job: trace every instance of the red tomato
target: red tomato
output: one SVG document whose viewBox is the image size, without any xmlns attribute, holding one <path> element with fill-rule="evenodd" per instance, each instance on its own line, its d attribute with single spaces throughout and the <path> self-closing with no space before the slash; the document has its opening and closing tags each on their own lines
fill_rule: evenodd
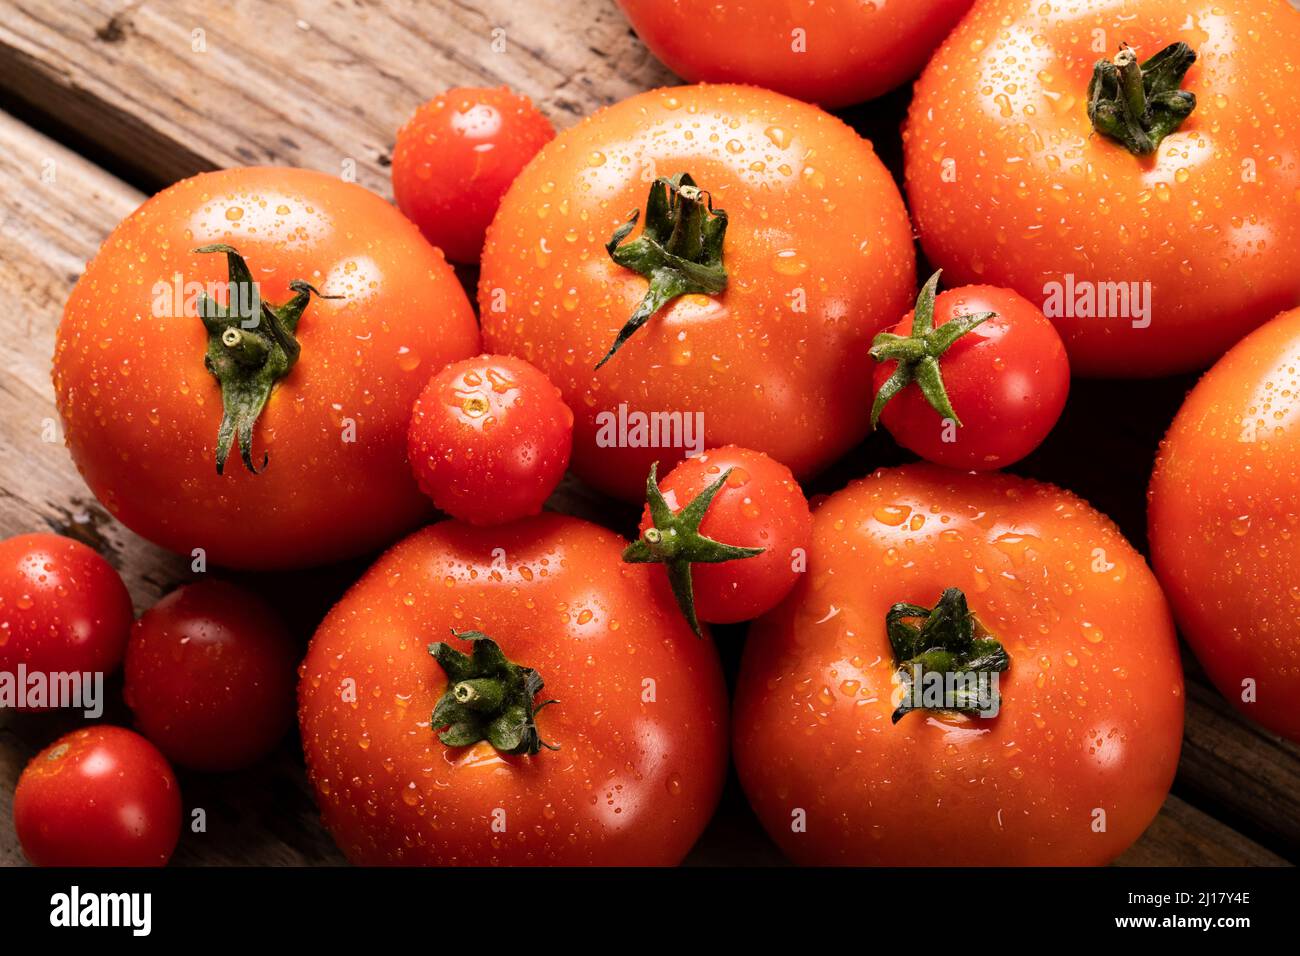
<svg viewBox="0 0 1300 956">
<path fill-rule="evenodd" d="M 768 453 L 802 478 L 813 475 L 858 443 L 869 431 L 872 337 L 906 310 L 914 297 L 915 273 L 912 234 L 900 195 L 870 144 L 837 119 L 812 106 L 765 90 L 735 86 L 693 86 L 649 91 L 600 111 L 546 145 L 506 194 L 485 245 L 479 292 L 484 336 L 490 350 L 522 356 L 547 374 L 576 416 L 572 468 L 587 484 L 629 500 L 640 500 L 651 463 L 667 471 L 688 452 L 731 444 Z M 625 339 L 634 314 L 645 321 Z"/>
<path fill-rule="evenodd" d="M 805 566 L 812 518 L 802 491 L 788 468 L 762 453 L 729 445 L 680 462 L 660 484 L 651 475 L 650 500 L 643 512 L 640 539 L 625 552 L 624 560 L 662 563 L 655 573 L 664 575 L 692 627 L 699 633 L 698 622 L 731 623 L 752 619 L 775 606 L 788 592 Z"/>
<path fill-rule="evenodd" d="M 454 261 L 470 263 L 479 261 L 485 233 L 507 188 L 534 154 L 555 135 L 554 127 L 527 97 L 502 88 L 454 88 L 422 105 L 398 132 L 392 160 L 392 178 L 395 199 L 400 210 L 419 227 L 424 236 Z"/>
<path fill-rule="evenodd" d="M 884 409 L 881 417 L 896 441 L 929 461 L 956 468 L 983 470 L 1002 468 L 1025 457 L 1039 445 L 1058 421 L 1068 395 L 1070 371 L 1065 349 L 1055 328 L 1035 306 L 1013 291 L 986 286 L 969 286 L 934 296 L 937 272 L 923 291 L 917 307 L 927 314 L 926 333 L 914 328 L 916 311 L 909 312 L 890 335 L 878 336 L 872 353 L 881 360 L 875 371 L 876 407 Z M 888 358 L 915 353 L 921 357 Z"/>
<path fill-rule="evenodd" d="M 556 388 L 541 372 L 520 358 L 486 355 L 451 364 L 431 378 L 416 402 L 408 436 L 408 455 L 420 487 L 443 512 L 474 524 L 491 525 L 538 513 L 565 473 L 572 448 L 573 415 Z"/>
<path fill-rule="evenodd" d="M 68 733 L 34 757 L 20 776 L 13 802 L 15 828 L 26 858 L 36 866 L 115 867 L 161 866 L 167 863 L 179 838 L 182 808 L 179 787 L 170 767 L 155 747 L 135 732 L 110 725 L 98 725 Z"/>
<path fill-rule="evenodd" d="M 33 673 L 113 672 L 121 661 L 133 617 L 132 602 L 120 577 L 104 558 L 82 543 L 49 532 L 18 535 L 0 542 L 0 671 L 16 675 L 20 663 Z"/>
<path fill-rule="evenodd" d="M 904 137 L 906 186 L 921 242 L 929 260 L 955 284 L 982 283 L 1013 289 L 1043 308 L 1062 334 L 1075 374 L 1090 376 L 1158 376 L 1205 366 L 1267 317 L 1300 303 L 1300 165 L 1293 145 L 1300 140 L 1300 83 L 1296 82 L 1300 13 L 1280 0 L 1238 0 L 1226 5 L 1194 0 L 983 0 L 955 28 L 917 82 Z M 1151 87 L 1149 101 L 1136 110 L 1118 94 L 1119 78 Z"/>
<path fill-rule="evenodd" d="M 406 436 L 411 406 L 431 371 L 480 351 L 475 317 L 452 270 L 409 222 L 375 194 L 331 176 L 300 169 L 246 168 L 202 174 L 169 187 L 145 203 L 113 231 L 70 295 L 56 339 L 53 381 L 69 447 L 91 490 L 115 517 L 146 538 L 185 555 L 201 547 L 209 563 L 233 567 L 279 568 L 323 563 L 380 548 L 428 516 L 429 509 L 406 464 Z M 240 255 L 194 251 L 225 244 Z"/>
<path fill-rule="evenodd" d="M 1005 866 L 1101 864 L 1113 859 L 1139 837 L 1163 804 L 1176 770 L 1183 726 L 1184 688 L 1173 622 L 1152 573 L 1111 522 L 1073 494 L 1006 474 L 961 472 L 920 464 L 879 471 L 831 496 L 815 510 L 808 570 L 784 604 L 751 626 L 737 685 L 733 718 L 736 764 L 747 795 L 769 834 L 793 860 L 804 864 Z M 996 696 L 983 717 L 956 695 L 917 700 L 903 692 L 932 689 L 930 678 L 982 673 Z M 946 619 L 928 616 L 938 606 L 950 612 Z"/>
<path fill-rule="evenodd" d="M 656 586 L 646 567 L 621 563 L 622 537 L 572 517 L 544 514 L 487 530 L 449 520 L 422 530 L 391 548 L 330 612 L 313 639 L 301 671 L 299 715 L 307 766 L 326 825 L 350 859 L 359 864 L 520 865 L 668 865 L 680 862 L 706 825 L 718 801 L 726 764 L 726 692 L 714 645 L 691 634 L 666 589 Z M 486 635 L 511 662 L 491 669 L 490 678 L 511 678 L 505 705 L 455 714 L 459 697 L 490 704 L 490 689 L 464 683 L 475 675 L 454 665 L 472 646 L 450 633 Z"/>
<path fill-rule="evenodd" d="M 202 580 L 174 590 L 143 615 L 133 628 L 125 663 L 125 696 L 140 731 L 176 764 L 203 771 L 228 771 L 249 766 L 272 750 L 293 723 L 298 649 L 274 611 L 255 595 L 235 585 L 216 580 Z"/>
<path fill-rule="evenodd" d="M 766 87 L 831 108 L 877 97 L 914 76 L 974 0 L 881 0 L 821 0 L 799 3 L 776 0 L 618 0 L 641 40 L 673 71 L 689 81 L 734 82 Z"/>
<path fill-rule="evenodd" d="M 1230 350 L 1192 389 L 1161 446 L 1149 492 L 1149 533 L 1153 563 L 1172 605 L 1182 633 L 1216 687 L 1241 712 L 1273 732 L 1300 741 L 1300 507 L 1300 308 L 1275 318 Z"/>
</svg>

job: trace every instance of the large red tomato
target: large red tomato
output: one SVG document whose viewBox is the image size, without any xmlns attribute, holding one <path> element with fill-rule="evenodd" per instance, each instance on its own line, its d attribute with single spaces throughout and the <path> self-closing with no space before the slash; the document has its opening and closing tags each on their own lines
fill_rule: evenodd
<svg viewBox="0 0 1300 956">
<path fill-rule="evenodd" d="M 618 0 L 637 33 L 654 54 L 680 76 L 691 81 L 736 82 L 765 87 L 831 108 L 877 97 L 914 76 L 973 0 L 826 0 L 798 3 L 780 0 Z"/>
<path fill-rule="evenodd" d="M 301 670 L 300 721 L 307 764 L 326 825 L 350 859 L 361 864 L 665 865 L 679 863 L 706 825 L 719 797 L 726 761 L 726 695 L 715 649 L 691 633 L 665 586 L 655 584 L 646 566 L 621 563 L 623 538 L 575 518 L 547 513 L 491 529 L 449 521 L 426 528 L 391 548 L 320 625 Z"/>
<path fill-rule="evenodd" d="M 1149 493 L 1149 531 L 1153 563 L 1173 607 L 1181 631 L 1219 691 L 1242 712 L 1270 730 L 1300 743 L 1300 518 L 1300 308 L 1277 317 L 1235 346 L 1202 378 L 1177 415 L 1161 447 Z"/>
<path fill-rule="evenodd" d="M 794 861 L 817 864 L 928 865 L 1075 865 L 1107 863 L 1137 839 L 1160 809 L 1175 773 L 1183 723 L 1183 681 L 1172 619 L 1152 573 L 1111 522 L 1080 499 L 1049 485 L 996 473 L 961 473 L 925 464 L 882 470 L 832 496 L 816 510 L 808 570 L 785 603 L 751 627 L 736 693 L 733 721 L 736 762 L 744 788 L 765 828 Z M 988 695 L 932 694 L 932 681 L 959 674 L 985 675 Z"/>
<path fill-rule="evenodd" d="M 379 547 L 418 522 L 428 509 L 406 464 L 406 430 L 412 404 L 432 371 L 479 348 L 473 313 L 451 269 L 410 223 L 376 195 L 328 175 L 298 169 L 248 168 L 203 174 L 176 184 L 146 202 L 111 234 L 70 295 L 55 343 L 54 382 L 69 447 L 91 490 L 124 525 L 181 554 L 202 547 L 210 562 L 237 567 L 282 567 L 320 563 Z"/>
<path fill-rule="evenodd" d="M 906 184 L 923 249 L 951 284 L 982 283 L 1013 288 L 1045 311 L 1062 333 L 1074 372 L 1086 375 L 1153 376 L 1205 366 L 1268 316 L 1300 303 L 1300 52 L 1300 13 L 1282 0 L 1126 0 L 987 0 L 978 4 L 951 34 L 918 81 L 905 134 Z M 1126 98 L 1119 89 L 1146 89 L 1146 97 Z"/>
<path fill-rule="evenodd" d="M 822 110 L 768 91 L 734 86 L 694 86 L 650 91 L 603 110 L 549 142 L 519 176 L 503 201 L 485 244 L 479 293 L 484 337 L 491 350 L 519 355 L 546 372 L 575 414 L 573 468 L 585 481 L 630 500 L 639 499 L 652 462 L 666 471 L 687 451 L 733 444 L 767 453 L 805 478 L 828 464 L 866 435 L 871 401 L 871 338 L 909 308 L 916 287 L 912 238 L 902 199 L 869 143 Z"/>
</svg>

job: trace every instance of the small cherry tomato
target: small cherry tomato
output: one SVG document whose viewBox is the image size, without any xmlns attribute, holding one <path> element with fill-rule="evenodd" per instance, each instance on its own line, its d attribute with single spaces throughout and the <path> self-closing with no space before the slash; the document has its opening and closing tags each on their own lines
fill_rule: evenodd
<svg viewBox="0 0 1300 956">
<path fill-rule="evenodd" d="M 419 227 L 424 236 L 453 260 L 467 263 L 478 262 L 486 231 L 507 188 L 536 152 L 556 134 L 551 123 L 526 97 L 504 88 L 454 88 L 422 105 L 398 132 L 392 160 L 392 182 L 398 208 Z"/>
<path fill-rule="evenodd" d="M 800 486 L 786 466 L 760 452 L 734 446 L 726 446 L 680 462 L 660 484 L 654 466 L 650 472 L 640 538 L 625 551 L 623 560 L 634 563 L 660 562 L 679 605 L 697 635 L 701 633 L 699 622 L 732 623 L 751 619 L 776 606 L 793 586 L 804 566 L 812 525 L 810 510 Z"/>
<path fill-rule="evenodd" d="M 923 288 L 915 308 L 890 332 L 876 336 L 871 353 L 879 362 L 873 375 L 876 395 L 872 421 L 883 420 L 895 441 L 931 462 L 961 469 L 990 470 L 1007 466 L 1026 456 L 1041 443 L 1059 419 L 1068 395 L 1070 371 L 1066 351 L 1057 331 L 1043 313 L 1015 291 L 987 286 L 967 286 L 935 296 L 939 276 L 937 271 Z"/>
<path fill-rule="evenodd" d="M 105 724 L 69 732 L 37 755 L 21 773 L 13 803 L 15 829 L 26 858 L 36 866 L 162 866 L 169 860 L 179 838 L 182 808 L 179 788 L 172 770 L 160 752 L 141 735 L 126 729 Z"/>
<path fill-rule="evenodd" d="M 50 533 L 28 533 L 0 541 L 0 671 L 14 673 L 21 662 L 30 673 L 111 672 L 120 664 L 133 618 L 131 599 L 119 575 L 99 554 L 80 542 Z"/>
<path fill-rule="evenodd" d="M 408 453 L 418 484 L 438 508 L 455 517 L 476 525 L 499 524 L 538 513 L 564 474 L 572 448 L 573 415 L 547 377 L 527 362 L 513 357 L 486 355 L 450 364 L 430 380 L 416 402 L 409 432 Z"/>
<path fill-rule="evenodd" d="M 140 731 L 176 764 L 203 771 L 226 771 L 250 766 L 273 748 L 293 723 L 298 652 L 293 640 L 274 611 L 258 597 L 236 585 L 216 580 L 204 580 L 176 589 L 143 614 L 133 628 L 126 656 L 124 693 Z"/>
</svg>

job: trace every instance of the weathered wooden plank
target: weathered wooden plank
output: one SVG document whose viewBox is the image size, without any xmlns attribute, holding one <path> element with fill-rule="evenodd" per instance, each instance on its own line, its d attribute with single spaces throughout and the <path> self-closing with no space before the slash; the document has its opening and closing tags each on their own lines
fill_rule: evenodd
<svg viewBox="0 0 1300 956">
<path fill-rule="evenodd" d="M 88 260 L 110 229 L 142 200 L 141 196 L 90 163 L 0 113 L 0 235 L 6 253 L 0 259 L 0 288 L 8 305 L 3 320 L 0 393 L 0 536 L 50 528 L 83 540 L 100 550 L 123 574 L 138 608 L 150 604 L 181 568 L 179 561 L 140 539 L 109 518 L 81 481 L 62 442 L 49 372 L 55 331 L 67 295 Z"/>
<path fill-rule="evenodd" d="M 78 3 L 0 3 L 0 75 L 7 90 L 55 117 L 159 185 L 204 169 L 247 164 L 285 164 L 341 173 L 352 162 L 358 182 L 389 195 L 387 163 L 395 131 L 419 103 L 449 86 L 507 84 L 531 97 L 559 126 L 569 125 L 596 107 L 673 79 L 634 38 L 613 2 L 483 0 L 474 4 L 411 2 L 280 3 L 268 0 L 216 3 L 193 0 L 123 3 L 118 0 L 84 0 Z"/>
<path fill-rule="evenodd" d="M 1175 796 L 1170 796 L 1157 817 L 1140 840 L 1116 861 L 1117 866 L 1287 866 L 1288 861 L 1265 849 L 1221 822 Z"/>
<path fill-rule="evenodd" d="M 1293 860 L 1300 860 L 1300 748 L 1243 719 L 1215 690 L 1198 681 L 1188 680 L 1187 722 L 1176 788 L 1188 800 Z"/>
</svg>

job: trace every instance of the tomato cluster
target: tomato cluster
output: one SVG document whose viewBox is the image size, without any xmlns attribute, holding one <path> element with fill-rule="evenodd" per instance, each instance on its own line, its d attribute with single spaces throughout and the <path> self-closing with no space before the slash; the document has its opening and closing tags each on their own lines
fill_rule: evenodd
<svg viewBox="0 0 1300 956">
<path fill-rule="evenodd" d="M 392 174 L 398 211 L 361 187 L 297 169 L 235 169 L 200 175 L 158 193 L 117 228 L 74 288 L 55 342 L 54 385 L 72 456 L 95 495 L 129 528 L 191 559 L 199 575 L 137 619 L 118 573 L 85 546 L 47 534 L 0 541 L 0 668 L 106 673 L 125 660 L 125 697 L 139 732 L 98 724 L 54 741 L 22 774 L 13 810 L 24 852 L 36 864 L 162 864 L 178 843 L 183 809 L 173 763 L 189 772 L 235 771 L 274 750 L 297 716 L 307 769 L 325 824 L 349 859 L 362 864 L 670 865 L 682 861 L 716 810 L 731 749 L 747 798 L 775 843 L 801 864 L 1106 864 L 1138 839 L 1165 801 L 1179 759 L 1185 694 L 1174 619 L 1218 687 L 1267 728 L 1300 741 L 1293 698 L 1300 689 L 1296 413 L 1300 382 L 1300 162 L 1282 147 L 1299 112 L 1300 15 L 1267 0 L 1211 9 L 1191 0 L 818 3 L 793 20 L 789 3 L 620 2 L 647 45 L 686 78 L 724 82 L 652 90 L 603 109 L 559 135 L 529 101 L 507 90 L 454 89 L 421 107 L 397 135 Z M 1153 572 L 1110 520 L 1066 489 L 999 471 L 1033 454 L 1063 415 L 1072 373 L 1126 377 L 1202 367 L 1225 352 L 1172 423 L 1149 489 Z M 319 623 L 304 656 L 270 576 L 256 594 L 206 571 L 306 567 L 386 549 Z M 922 70 L 904 133 L 904 197 L 870 143 L 824 109 L 880 95 Z M 810 504 L 804 488 L 880 426 L 922 462 L 879 469 Z M 634 537 L 545 508 L 568 470 L 593 489 L 644 505 Z M 732 702 L 709 626 L 750 622 Z M 478 321 L 445 257 L 479 264 Z M 918 273 L 913 228 L 933 269 Z"/>
</svg>

